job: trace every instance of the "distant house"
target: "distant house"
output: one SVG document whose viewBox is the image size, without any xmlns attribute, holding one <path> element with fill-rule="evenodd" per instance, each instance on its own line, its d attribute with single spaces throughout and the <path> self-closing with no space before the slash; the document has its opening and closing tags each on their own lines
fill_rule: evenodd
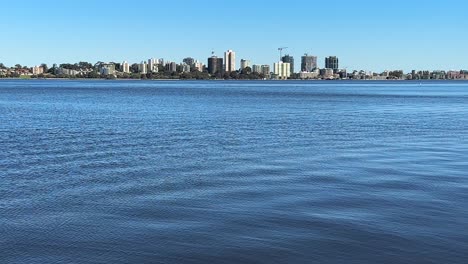
<svg viewBox="0 0 468 264">
<path fill-rule="evenodd" d="M 33 75 L 31 71 L 28 69 L 20 68 L 18 68 L 14 70 L 14 73 L 20 76 L 29 76 Z"/>
</svg>

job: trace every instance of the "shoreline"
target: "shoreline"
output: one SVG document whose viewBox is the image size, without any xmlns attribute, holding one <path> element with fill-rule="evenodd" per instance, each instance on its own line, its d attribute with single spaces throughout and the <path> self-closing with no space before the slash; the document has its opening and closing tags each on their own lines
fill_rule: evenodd
<svg viewBox="0 0 468 264">
<path fill-rule="evenodd" d="M 220 81 L 241 81 L 239 82 L 248 81 L 272 81 L 279 82 L 292 81 L 315 82 L 338 82 L 347 81 L 354 82 L 352 81 L 371 82 L 397 82 L 406 81 L 410 82 L 447 81 L 452 81 L 457 82 L 468 81 L 468 79 L 422 79 L 416 80 L 394 79 L 381 80 L 367 79 L 336 79 L 332 80 L 320 79 L 294 79 L 282 80 L 268 79 L 270 80 L 255 79 L 251 80 L 247 79 L 199 79 L 201 80 L 193 79 L 117 79 L 95 78 L 0 78 L 0 81 L 5 80 L 35 81 L 157 81 Z"/>
</svg>

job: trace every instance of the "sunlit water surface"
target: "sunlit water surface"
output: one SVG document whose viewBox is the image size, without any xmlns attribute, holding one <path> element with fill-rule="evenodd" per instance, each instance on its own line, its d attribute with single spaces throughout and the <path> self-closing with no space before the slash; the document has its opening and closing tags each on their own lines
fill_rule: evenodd
<svg viewBox="0 0 468 264">
<path fill-rule="evenodd" d="M 0 85 L 0 263 L 452 263 L 468 263 L 468 82 L 252 82 L 50 81 L 3 81 Z"/>
</svg>

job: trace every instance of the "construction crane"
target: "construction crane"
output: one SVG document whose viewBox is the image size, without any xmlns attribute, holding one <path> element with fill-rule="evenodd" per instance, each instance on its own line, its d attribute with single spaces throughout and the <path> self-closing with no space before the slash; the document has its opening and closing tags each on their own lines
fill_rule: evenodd
<svg viewBox="0 0 468 264">
<path fill-rule="evenodd" d="M 288 47 L 282 47 L 278 48 L 278 49 L 280 56 L 280 62 L 282 59 L 282 51 L 286 49 L 288 49 Z"/>
</svg>

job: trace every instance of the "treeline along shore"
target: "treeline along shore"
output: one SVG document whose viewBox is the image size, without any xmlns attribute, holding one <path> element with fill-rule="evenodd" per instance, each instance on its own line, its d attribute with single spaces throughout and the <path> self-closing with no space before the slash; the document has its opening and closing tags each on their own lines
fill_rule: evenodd
<svg viewBox="0 0 468 264">
<path fill-rule="evenodd" d="M 151 72 L 142 71 L 138 64 L 133 64 L 126 69 L 121 63 L 106 63 L 100 62 L 93 64 L 86 62 L 80 62 L 72 64 L 66 63 L 50 67 L 46 64 L 42 64 L 38 66 L 30 67 L 17 64 L 11 67 L 7 67 L 2 63 L 0 63 L 0 78 L 39 79 L 108 79 L 112 80 L 116 79 L 131 80 L 245 80 L 273 80 L 277 79 L 273 73 L 265 73 L 253 71 L 251 67 L 247 67 L 237 70 L 228 72 L 222 71 L 211 73 L 204 67 L 200 68 L 194 67 L 184 67 L 184 65 L 156 65 Z M 382 73 L 377 73 L 365 71 L 341 72 L 334 74 L 325 73 L 321 74 L 321 70 L 317 70 L 313 75 L 309 72 L 292 73 L 287 79 L 296 80 L 468 80 L 468 71 L 464 70 L 456 71 L 413 71 L 405 74 L 403 70 L 386 71 Z"/>
</svg>

